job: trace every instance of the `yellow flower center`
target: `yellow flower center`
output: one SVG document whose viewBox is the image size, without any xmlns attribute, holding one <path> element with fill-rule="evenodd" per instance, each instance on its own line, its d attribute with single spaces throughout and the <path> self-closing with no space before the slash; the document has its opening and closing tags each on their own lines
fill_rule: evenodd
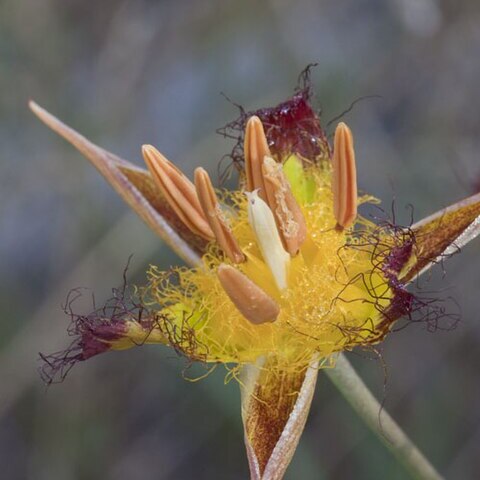
<svg viewBox="0 0 480 480">
<path fill-rule="evenodd" d="M 248 217 L 248 199 L 244 192 L 236 191 L 223 193 L 224 203 L 231 206 L 222 213 L 247 260 L 234 266 L 279 304 L 280 313 L 274 322 L 254 324 L 243 316 L 223 288 L 217 275 L 218 267 L 226 262 L 224 254 L 213 241 L 202 259 L 203 265 L 195 269 L 179 268 L 175 270 L 177 280 L 153 267 L 149 271 L 150 281 L 148 289 L 149 305 L 162 319 L 162 329 L 169 342 L 191 357 L 210 362 L 235 363 L 239 364 L 252 363 L 264 356 L 274 354 L 292 368 L 302 368 L 314 354 L 327 358 L 334 352 L 375 341 L 381 334 L 378 327 L 383 318 L 381 312 L 391 301 L 393 294 L 383 273 L 375 264 L 375 245 L 360 244 L 361 238 L 378 231 L 375 225 L 360 217 L 356 228 L 364 233 L 358 236 L 353 227 L 347 230 L 336 228 L 332 187 L 332 171 L 329 163 L 304 169 L 297 157 L 291 156 L 282 166 L 305 220 L 307 234 L 298 254 L 289 259 L 286 275 L 286 288 L 282 288 L 276 278 L 275 267 L 264 250 L 269 246 L 261 245 Z M 364 196 L 359 202 L 372 200 Z"/>
</svg>

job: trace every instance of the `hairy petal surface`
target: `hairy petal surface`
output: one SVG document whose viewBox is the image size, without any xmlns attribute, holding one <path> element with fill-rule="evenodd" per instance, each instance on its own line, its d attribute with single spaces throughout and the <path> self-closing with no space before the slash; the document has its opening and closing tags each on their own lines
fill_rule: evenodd
<svg viewBox="0 0 480 480">
<path fill-rule="evenodd" d="M 401 272 L 399 278 L 402 282 L 407 283 L 426 271 L 435 263 L 448 256 L 453 254 L 480 234 L 480 193 L 456 203 L 414 224 L 411 228 L 415 238 L 415 244 L 410 258 Z"/>
<path fill-rule="evenodd" d="M 242 396 L 242 415 L 246 448 L 252 480 L 281 480 L 292 458 L 303 431 L 310 408 L 316 384 L 318 372 L 318 361 L 314 360 L 303 369 L 295 372 L 284 370 L 275 357 L 271 357 L 255 364 L 244 367 L 241 390 Z"/>
<path fill-rule="evenodd" d="M 39 106 L 31 101 L 29 105 L 32 110 L 44 123 L 74 146 L 93 164 L 127 203 L 146 223 L 154 232 L 158 235 L 182 258 L 189 264 L 196 264 L 199 260 L 198 252 L 202 252 L 206 245 L 205 240 L 191 232 L 178 217 L 168 204 L 154 182 L 149 172 L 97 146 Z"/>
</svg>

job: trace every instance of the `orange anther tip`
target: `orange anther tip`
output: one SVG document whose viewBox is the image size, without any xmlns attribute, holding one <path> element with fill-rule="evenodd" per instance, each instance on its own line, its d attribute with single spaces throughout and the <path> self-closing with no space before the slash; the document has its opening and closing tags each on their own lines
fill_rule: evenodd
<svg viewBox="0 0 480 480">
<path fill-rule="evenodd" d="M 333 172 L 332 187 L 334 199 L 334 213 L 338 226 L 345 228 L 350 227 L 354 222 L 357 215 L 357 185 L 355 155 L 353 144 L 353 137 L 350 129 L 344 122 L 340 122 L 337 126 L 335 133 L 334 144 L 334 149 L 332 162 Z"/>
</svg>

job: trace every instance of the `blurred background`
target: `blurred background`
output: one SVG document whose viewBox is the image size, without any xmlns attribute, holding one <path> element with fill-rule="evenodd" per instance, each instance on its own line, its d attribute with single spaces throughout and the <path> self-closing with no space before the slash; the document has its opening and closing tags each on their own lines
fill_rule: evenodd
<svg viewBox="0 0 480 480">
<path fill-rule="evenodd" d="M 9 480 L 172 479 L 247 479 L 237 384 L 224 385 L 221 368 L 198 384 L 182 380 L 183 361 L 161 347 L 146 347 L 100 356 L 76 367 L 63 383 L 46 389 L 38 376 L 38 352 L 52 352 L 65 347 L 68 319 L 60 309 L 71 287 L 89 287 L 101 303 L 119 283 L 130 253 L 132 281 L 142 283 L 149 262 L 165 267 L 178 261 L 121 200 L 83 157 L 41 124 L 26 108 L 30 97 L 100 145 L 140 165 L 140 144 L 152 142 L 189 174 L 200 164 L 215 174 L 219 159 L 233 146 L 214 131 L 236 117 L 238 111 L 219 94 L 223 92 L 248 110 L 272 105 L 292 94 L 299 73 L 309 62 L 319 62 L 311 77 L 325 124 L 363 95 L 382 96 L 360 102 L 344 118 L 355 132 L 360 187 L 384 200 L 387 209 L 394 198 L 399 222 L 409 222 L 408 203 L 414 204 L 416 220 L 480 189 L 480 3 L 475 0 L 347 0 L 340 2 L 305 0 L 232 1 L 0 0 L 0 478 Z M 450 479 L 475 479 L 480 477 L 480 394 L 479 241 L 448 262 L 445 276 L 439 267 L 426 287 L 458 301 L 463 319 L 454 331 L 429 333 L 423 324 L 415 324 L 389 337 L 380 350 L 388 368 L 384 405 L 443 474 Z M 320 376 L 307 428 L 286 479 L 405 479 L 409 476 L 359 420 L 326 377 Z M 384 397 L 382 362 L 353 354 L 349 356 L 380 400 Z"/>
</svg>

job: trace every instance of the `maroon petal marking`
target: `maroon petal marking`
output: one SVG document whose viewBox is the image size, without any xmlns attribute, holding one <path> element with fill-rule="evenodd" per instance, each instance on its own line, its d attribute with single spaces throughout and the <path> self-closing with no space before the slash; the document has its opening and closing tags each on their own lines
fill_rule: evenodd
<svg viewBox="0 0 480 480">
<path fill-rule="evenodd" d="M 65 312 L 70 318 L 70 325 L 68 329 L 69 336 L 73 337 L 73 341 L 65 350 L 51 354 L 39 354 L 43 363 L 40 369 L 41 378 L 48 384 L 55 383 L 63 380 L 71 369 L 76 364 L 111 350 L 122 350 L 149 343 L 158 343 L 167 344 L 168 340 L 161 331 L 161 317 L 149 311 L 143 306 L 142 299 L 136 298 L 135 289 L 127 288 L 126 282 L 122 289 L 113 289 L 113 297 L 106 302 L 103 306 L 86 315 L 76 313 L 73 308 L 75 301 L 82 296 L 81 290 L 75 289 L 70 292 L 66 300 Z"/>
<path fill-rule="evenodd" d="M 243 171 L 244 159 L 244 152 L 243 148 L 245 127 L 249 117 L 258 116 L 263 124 L 271 153 L 277 161 L 284 160 L 289 154 L 298 154 L 305 163 L 316 163 L 330 159 L 331 152 L 326 135 L 321 126 L 319 118 L 310 104 L 311 94 L 311 88 L 307 85 L 287 100 L 273 107 L 246 112 L 239 104 L 240 117 L 217 131 L 224 136 L 236 140 L 235 146 L 230 154 L 224 157 L 229 158 L 239 171 Z M 229 173 L 228 167 L 220 176 L 227 177 Z"/>
<path fill-rule="evenodd" d="M 310 104 L 310 88 L 305 88 L 286 101 L 281 103 L 274 107 L 260 109 L 254 112 L 262 121 L 272 154 L 283 157 L 291 153 L 298 154 L 305 159 L 312 161 L 324 160 L 330 158 L 330 148 L 325 133 L 321 127 L 319 118 Z"/>
</svg>

